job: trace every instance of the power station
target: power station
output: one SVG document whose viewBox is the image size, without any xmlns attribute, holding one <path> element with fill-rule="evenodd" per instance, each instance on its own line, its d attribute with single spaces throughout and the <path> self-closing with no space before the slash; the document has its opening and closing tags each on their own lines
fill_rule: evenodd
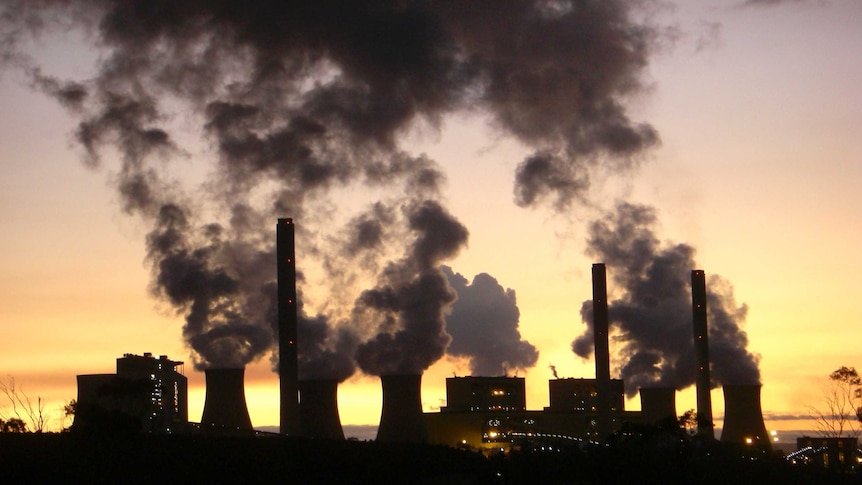
<svg viewBox="0 0 862 485">
<path fill-rule="evenodd" d="M 606 267 L 601 262 L 592 266 L 592 307 L 596 377 L 592 379 L 549 379 L 549 406 L 541 410 L 527 410 L 524 377 L 482 376 L 451 377 L 446 380 L 447 402 L 438 412 L 423 413 L 421 394 L 422 374 L 381 375 L 383 402 L 376 440 L 383 442 L 435 443 L 484 449 L 506 449 L 516 443 L 604 442 L 627 422 L 651 425 L 677 419 L 674 387 L 640 388 L 641 411 L 625 411 L 624 381 L 611 377 L 609 340 L 610 330 Z M 337 380 L 298 380 L 298 308 L 296 282 L 295 237 L 293 219 L 278 219 L 277 238 L 279 417 L 280 434 L 315 439 L 344 440 L 337 403 Z M 145 353 L 143 357 L 127 354 L 117 362 L 117 375 L 78 375 L 80 412 L 73 427 L 87 429 L 100 414 L 118 412 L 134 417 L 145 432 L 175 432 L 188 424 L 186 379 L 182 374 L 182 363 Z M 200 424 L 187 429 L 215 432 L 248 433 L 253 431 L 244 395 L 244 368 L 206 368 L 206 398 Z M 696 360 L 698 435 L 706 439 L 714 439 L 708 338 L 706 278 L 702 270 L 691 271 L 693 347 Z M 760 385 L 724 385 L 725 421 L 721 441 L 770 446 L 760 407 Z"/>
</svg>

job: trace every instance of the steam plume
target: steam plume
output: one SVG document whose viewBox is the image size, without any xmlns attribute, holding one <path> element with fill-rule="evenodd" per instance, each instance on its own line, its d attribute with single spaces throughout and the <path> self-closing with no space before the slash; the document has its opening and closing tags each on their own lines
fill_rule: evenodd
<svg viewBox="0 0 862 485">
<path fill-rule="evenodd" d="M 356 235 L 358 265 L 379 283 L 360 297 L 358 314 L 373 310 L 404 325 L 378 335 L 379 339 L 429 338 L 429 352 L 414 365 L 422 367 L 445 347 L 448 337 L 438 329 L 440 311 L 452 300 L 451 290 L 435 265 L 464 245 L 467 230 L 457 230 L 447 242 L 419 225 L 430 213 L 447 214 L 436 221 L 453 220 L 431 194 L 442 178 L 433 161 L 405 152 L 400 137 L 418 124 L 435 127 L 449 114 L 459 111 L 479 112 L 504 135 L 513 136 L 534 150 L 516 173 L 516 203 L 530 206 L 551 198 L 559 208 L 584 197 L 593 170 L 634 168 L 640 152 L 658 142 L 654 128 L 628 119 L 624 102 L 642 91 L 641 77 L 656 37 L 655 28 L 637 18 L 649 2 L 605 1 L 509 1 L 495 3 L 492 15 L 486 7 L 462 2 L 377 1 L 371 2 L 194 0 L 182 1 L 0 0 L 0 62 L 26 72 L 32 86 L 61 102 L 79 121 L 74 134 L 88 166 L 109 168 L 125 213 L 141 218 L 150 228 L 148 258 L 153 274 L 153 292 L 185 315 L 184 335 L 200 367 L 257 359 L 274 341 L 271 220 L 288 215 L 298 221 L 300 251 L 341 279 L 343 268 L 328 263 L 320 247 L 332 233 L 333 195 L 341 189 L 367 185 L 380 190 L 381 216 L 403 206 L 416 240 L 399 254 L 421 260 L 386 262 L 395 249 L 374 242 L 387 219 L 369 217 Z M 26 55 L 29 41 L 43 33 L 81 31 L 100 50 L 92 79 L 57 79 Z M 309 332 L 343 320 L 331 317 L 344 309 L 307 320 Z M 204 180 L 193 185 L 182 172 L 190 164 Z M 426 295 L 433 302 L 421 305 L 430 315 L 419 318 L 413 310 Z M 410 194 L 409 202 L 391 200 L 398 188 Z M 415 322 L 426 321 L 432 328 L 413 333 Z"/>
<path fill-rule="evenodd" d="M 588 253 L 608 264 L 613 284 L 624 293 L 609 305 L 611 331 L 622 365 L 618 372 L 625 381 L 627 394 L 633 397 L 638 388 L 657 385 L 683 388 L 695 383 L 695 360 L 692 340 L 690 287 L 688 280 L 691 269 L 695 268 L 693 247 L 684 244 L 662 245 L 655 234 L 656 216 L 653 209 L 645 206 L 622 203 L 606 219 L 594 221 L 589 228 Z M 758 365 L 759 357 L 747 350 L 748 339 L 742 328 L 748 308 L 744 305 L 737 307 L 731 285 L 717 276 L 709 276 L 707 286 L 710 353 L 713 380 L 721 384 L 757 384 L 760 380 Z M 585 301 L 580 312 L 588 330 L 572 343 L 576 355 L 586 358 L 592 353 L 592 301 Z"/>
<path fill-rule="evenodd" d="M 472 375 L 485 376 L 499 376 L 511 371 L 527 369 L 535 365 L 538 358 L 538 351 L 532 344 L 522 339 L 518 327 L 520 313 L 517 305 L 515 291 L 511 289 L 505 289 L 490 275 L 486 273 L 477 274 L 471 283 L 459 273 L 455 273 L 451 268 L 444 266 L 442 269 L 448 280 L 449 284 L 457 294 L 457 299 L 451 307 L 451 312 L 446 318 L 446 330 L 452 336 L 452 341 L 447 351 L 449 355 L 465 357 L 469 358 Z"/>
<path fill-rule="evenodd" d="M 371 322 L 380 330 L 374 337 L 359 346 L 356 356 L 360 368 L 366 373 L 376 375 L 421 373 L 444 355 L 451 338 L 446 332 L 444 313 L 456 296 L 439 267 L 440 262 L 455 255 L 467 243 L 468 230 L 435 202 L 426 201 L 418 205 L 406 208 L 409 225 L 415 236 L 409 251 L 401 260 L 390 264 L 385 268 L 378 286 L 363 292 L 356 303 L 355 318 Z"/>
<path fill-rule="evenodd" d="M 359 341 L 358 335 L 347 326 L 333 324 L 328 321 L 327 317 L 321 314 L 311 317 L 307 315 L 300 309 L 298 336 L 299 375 L 301 380 L 333 379 L 341 382 L 353 375 L 356 367 L 353 356 Z"/>
</svg>

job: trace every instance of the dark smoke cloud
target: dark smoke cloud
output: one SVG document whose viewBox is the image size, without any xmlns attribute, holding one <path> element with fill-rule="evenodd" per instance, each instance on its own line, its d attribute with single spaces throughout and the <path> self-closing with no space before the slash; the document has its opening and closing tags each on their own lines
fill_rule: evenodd
<svg viewBox="0 0 862 485">
<path fill-rule="evenodd" d="M 51 76 L 44 76 L 39 68 L 30 70 L 29 76 L 31 79 L 32 87 L 55 99 L 68 109 L 76 111 L 81 109 L 89 93 L 87 89 L 83 84 L 73 81 L 63 81 Z"/>
<path fill-rule="evenodd" d="M 612 283 L 610 290 L 618 289 L 624 293 L 609 305 L 610 331 L 622 364 L 618 371 L 625 382 L 627 394 L 632 397 L 640 387 L 659 385 L 683 388 L 694 383 L 696 377 L 693 338 L 690 278 L 691 270 L 696 268 L 693 248 L 685 244 L 662 245 L 654 233 L 657 219 L 653 208 L 621 202 L 613 214 L 591 223 L 588 241 L 588 255 L 606 263 Z M 747 334 L 741 329 L 748 309 L 745 305 L 737 307 L 731 285 L 717 276 L 710 276 L 707 282 L 709 346 L 713 384 L 755 384 L 761 382 L 758 366 L 759 357 L 746 349 L 748 343 Z M 593 350 L 592 301 L 584 301 L 581 312 L 588 329 L 572 343 L 574 353 L 586 359 Z"/>
<path fill-rule="evenodd" d="M 446 317 L 446 330 L 452 336 L 452 341 L 447 350 L 448 355 L 469 358 L 472 375 L 481 376 L 500 376 L 512 371 L 525 370 L 534 366 L 538 358 L 539 352 L 532 344 L 522 339 L 518 328 L 520 313 L 517 305 L 515 291 L 511 289 L 505 289 L 490 275 L 486 273 L 477 274 L 471 283 L 463 276 L 444 265 L 443 270 L 450 285 L 457 295 L 457 299 L 451 307 L 451 311 Z"/>
<path fill-rule="evenodd" d="M 424 367 L 449 341 L 438 330 L 438 314 L 452 294 L 436 264 L 462 246 L 467 233 L 438 234 L 436 218 L 423 227 L 424 213 L 446 213 L 435 201 L 443 177 L 432 160 L 404 152 L 400 137 L 419 124 L 437 127 L 447 115 L 463 110 L 481 114 L 501 131 L 535 150 L 518 168 L 515 192 L 519 205 L 534 205 L 550 198 L 559 209 L 585 196 L 591 171 L 635 167 L 639 154 L 659 141 L 653 127 L 630 120 L 624 103 L 642 91 L 642 78 L 657 30 L 636 18 L 650 2 L 570 0 L 496 2 L 491 15 L 486 5 L 453 1 L 315 1 L 161 0 L 102 1 L 84 0 L 0 0 L 1 62 L 27 72 L 33 87 L 56 99 L 78 119 L 75 135 L 87 164 L 110 169 L 124 211 L 152 225 L 148 257 L 153 273 L 153 291 L 186 315 L 184 334 L 200 365 L 222 366 L 259 357 L 263 347 L 272 346 L 271 286 L 275 278 L 272 262 L 272 222 L 278 217 L 293 216 L 308 255 L 333 272 L 333 281 L 363 281 L 350 273 L 357 267 L 378 277 L 379 285 L 360 297 L 361 308 L 390 316 L 400 329 L 378 334 L 380 339 L 429 338 L 427 354 L 408 367 Z M 346 273 L 341 265 L 329 264 L 323 250 L 331 231 L 332 195 L 343 188 L 365 185 L 379 192 L 384 209 L 355 226 L 354 266 Z M 55 79 L 26 55 L 26 45 L 42 34 L 69 30 L 81 33 L 100 52 L 92 79 Z M 419 260 L 388 263 L 394 238 L 376 240 L 393 209 L 411 200 L 407 225 L 417 236 L 406 254 Z M 194 164 L 205 159 L 208 177 L 199 188 L 175 177 L 175 163 Z M 209 146 L 212 152 L 196 153 L 185 141 Z M 164 219 L 166 213 L 182 214 L 183 224 Z M 326 312 L 327 326 L 343 319 Z M 420 320 L 431 328 L 414 329 Z M 419 307 L 431 314 L 419 317 Z"/>
<path fill-rule="evenodd" d="M 354 319 L 371 322 L 380 332 L 359 346 L 356 353 L 357 362 L 364 373 L 376 375 L 421 373 L 444 355 L 451 338 L 445 328 L 445 312 L 456 296 L 439 267 L 440 262 L 455 256 L 466 243 L 468 236 L 467 229 L 435 202 L 427 201 L 405 208 L 409 226 L 414 236 L 409 252 L 401 260 L 391 263 L 384 269 L 377 287 L 363 291 L 356 303 Z"/>
<path fill-rule="evenodd" d="M 297 344 L 298 344 L 299 376 L 301 380 L 322 379 L 334 379 L 340 382 L 344 381 L 355 373 L 356 366 L 353 356 L 359 343 L 359 337 L 349 326 L 332 324 L 325 315 L 319 314 L 313 317 L 308 315 L 300 308 Z"/>
<path fill-rule="evenodd" d="M 238 266 L 249 271 L 273 260 L 273 254 L 259 254 L 255 251 L 245 252 L 242 247 L 230 248 L 232 242 L 223 240 L 223 229 L 215 224 L 204 227 L 200 233 L 189 225 L 189 215 L 180 206 L 165 204 L 161 208 L 153 230 L 147 237 L 148 257 L 152 264 L 154 293 L 166 299 L 185 315 L 183 334 L 192 350 L 195 367 L 240 367 L 265 353 L 272 346 L 273 338 L 270 328 L 257 324 L 273 314 L 275 301 L 272 295 L 272 286 L 250 274 L 237 274 L 233 269 Z M 240 264 L 222 259 L 228 256 L 245 259 Z"/>
</svg>

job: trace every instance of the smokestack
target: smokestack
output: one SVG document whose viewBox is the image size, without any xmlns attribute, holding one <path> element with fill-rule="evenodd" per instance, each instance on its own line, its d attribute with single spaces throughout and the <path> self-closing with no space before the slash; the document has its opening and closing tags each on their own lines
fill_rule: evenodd
<svg viewBox="0 0 862 485">
<path fill-rule="evenodd" d="M 710 392 L 711 385 L 707 322 L 707 302 L 705 278 L 704 270 L 692 270 L 691 277 L 693 320 L 695 356 L 697 369 L 696 380 L 696 393 L 698 428 L 698 435 L 714 439 L 714 428 Z"/>
<path fill-rule="evenodd" d="M 300 401 L 299 406 L 301 430 L 301 435 L 306 438 L 340 440 L 344 440 L 345 438 L 339 415 L 337 400 L 337 393 L 338 381 L 334 379 L 319 379 L 317 380 L 305 380 L 299 381 L 299 387 Z"/>
<path fill-rule="evenodd" d="M 206 390 L 205 403 L 201 420 L 201 424 L 224 429 L 249 431 L 253 429 L 247 408 L 244 391 L 244 374 L 245 368 L 214 368 L 205 370 Z"/>
<path fill-rule="evenodd" d="M 639 389 L 641 404 L 641 409 L 642 423 L 651 425 L 663 422 L 669 419 L 676 420 L 677 418 L 675 399 L 676 388 L 671 387 L 649 387 Z"/>
<path fill-rule="evenodd" d="M 612 432 L 612 424 L 610 390 L 610 371 L 608 334 L 609 328 L 606 271 L 604 263 L 597 263 L 592 265 L 594 337 L 596 374 L 597 415 L 597 430 L 599 439 L 604 441 Z"/>
<path fill-rule="evenodd" d="M 731 442 L 756 446 L 771 451 L 771 443 L 762 417 L 761 400 L 761 384 L 752 385 L 724 385 L 723 390 L 725 402 L 725 408 L 724 423 L 721 436 L 721 442 Z"/>
<path fill-rule="evenodd" d="M 423 443 L 428 442 L 428 434 L 423 417 L 421 401 L 421 374 L 411 374 L 407 375 L 381 375 L 383 394 L 383 401 L 381 417 L 377 435 L 377 441 L 386 442 L 408 442 Z"/>
<path fill-rule="evenodd" d="M 299 404 L 297 339 L 298 317 L 297 311 L 294 225 L 291 218 L 279 218 L 277 226 L 277 261 L 279 360 L 278 366 L 280 386 L 280 433 L 290 435 L 298 435 L 300 431 Z"/>
</svg>

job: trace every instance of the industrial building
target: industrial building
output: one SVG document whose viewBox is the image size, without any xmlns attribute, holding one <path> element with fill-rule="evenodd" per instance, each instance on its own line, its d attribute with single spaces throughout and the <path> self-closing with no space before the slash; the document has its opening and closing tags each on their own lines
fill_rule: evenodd
<svg viewBox="0 0 862 485">
<path fill-rule="evenodd" d="M 157 358 L 148 352 L 141 355 L 127 353 L 116 360 L 116 374 L 90 374 L 77 376 L 78 391 L 76 415 L 72 426 L 73 430 L 98 429 L 104 427 L 118 427 L 150 433 L 175 433 L 188 425 L 188 384 L 183 372 L 183 362 L 170 360 L 164 354 Z"/>
<path fill-rule="evenodd" d="M 835 468 L 847 470 L 852 470 L 859 466 L 862 454 L 858 448 L 858 439 L 854 437 L 812 437 L 804 436 L 797 439 L 797 452 L 790 454 L 787 458 L 796 462 L 811 464 L 828 468 Z"/>
<path fill-rule="evenodd" d="M 525 381 L 522 377 L 468 377 L 447 378 L 447 404 L 438 411 L 424 414 L 430 442 L 454 446 L 464 446 L 486 450 L 507 451 L 513 446 L 527 444 L 551 447 L 567 444 L 599 440 L 596 383 L 596 379 L 554 379 L 549 381 L 550 405 L 542 410 L 526 410 Z M 612 426 L 616 429 L 624 422 L 640 422 L 640 412 L 626 412 L 624 408 L 623 381 L 611 379 L 613 409 L 611 414 Z"/>
<path fill-rule="evenodd" d="M 526 398 L 524 377 L 455 377 L 446 379 L 447 406 L 441 408 L 440 412 L 449 413 L 483 411 L 526 411 Z"/>
</svg>

